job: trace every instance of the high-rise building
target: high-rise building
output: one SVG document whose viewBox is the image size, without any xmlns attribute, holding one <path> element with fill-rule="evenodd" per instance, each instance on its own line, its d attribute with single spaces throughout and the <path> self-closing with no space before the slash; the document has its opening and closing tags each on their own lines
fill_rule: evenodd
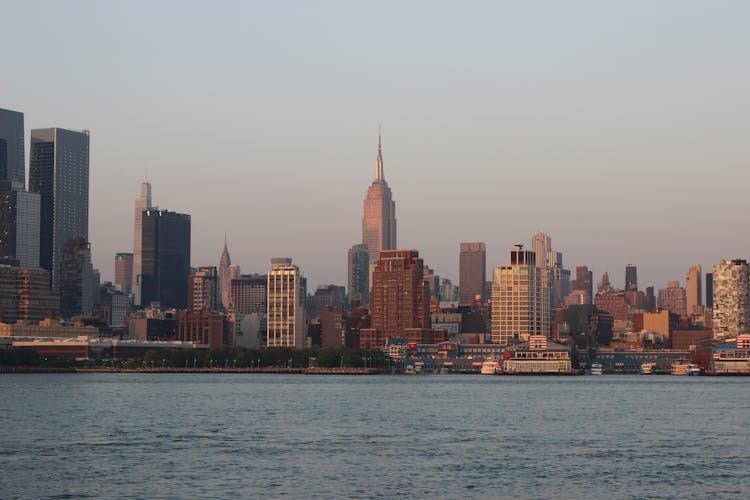
<svg viewBox="0 0 750 500">
<path fill-rule="evenodd" d="M 230 255 L 228 251 L 226 236 L 225 236 L 224 247 L 220 259 L 218 273 L 219 281 L 218 288 L 220 296 L 220 303 L 224 309 L 229 309 L 231 300 L 231 281 L 232 277 L 229 272 L 229 268 L 232 264 Z"/>
<path fill-rule="evenodd" d="M 124 295 L 129 296 L 132 290 L 133 260 L 133 253 L 120 252 L 115 255 L 115 276 L 114 283 Z"/>
<path fill-rule="evenodd" d="M 660 307 L 680 316 L 687 316 L 687 306 L 685 289 L 681 287 L 678 281 L 669 281 L 667 288 L 659 290 L 659 303 Z"/>
<path fill-rule="evenodd" d="M 21 267 L 39 268 L 40 220 L 40 202 L 41 198 L 39 193 L 24 191 L 22 183 L 14 181 L 0 180 L 0 257 L 17 258 Z"/>
<path fill-rule="evenodd" d="M 597 292 L 603 292 L 611 290 L 612 288 L 608 273 L 604 272 L 602 275 L 601 281 L 598 283 L 597 288 Z"/>
<path fill-rule="evenodd" d="M 635 265 L 628 264 L 625 269 L 625 291 L 638 290 L 637 269 Z"/>
<path fill-rule="evenodd" d="M 322 308 L 320 314 L 321 336 L 321 347 L 325 349 L 330 348 L 340 349 L 346 346 L 346 315 L 342 305 L 335 306 L 327 305 Z"/>
<path fill-rule="evenodd" d="M 184 309 L 187 304 L 187 280 L 190 268 L 191 222 L 190 215 L 155 209 L 144 211 L 142 221 L 142 238 L 141 299 L 144 306 L 152 302 L 159 302 L 162 307 Z"/>
<path fill-rule="evenodd" d="M 389 250 L 381 252 L 373 270 L 371 293 L 371 329 L 376 330 L 381 338 L 403 337 L 405 329 L 429 329 L 429 290 L 424 278 L 424 264 L 416 250 Z"/>
<path fill-rule="evenodd" d="M 687 314 L 690 315 L 694 314 L 695 306 L 702 306 L 702 269 L 700 265 L 696 265 L 689 268 L 686 278 L 685 284 L 687 305 Z"/>
<path fill-rule="evenodd" d="M 554 309 L 559 303 L 564 302 L 565 298 L 570 294 L 572 290 L 570 270 L 564 268 L 563 263 L 563 256 L 561 252 L 550 251 L 547 256 L 548 274 L 547 279 L 550 292 L 550 308 Z"/>
<path fill-rule="evenodd" d="M 307 317 L 312 318 L 317 317 L 325 306 L 337 306 L 345 304 L 346 300 L 345 286 L 330 284 L 328 285 L 318 285 L 314 294 L 308 298 Z"/>
<path fill-rule="evenodd" d="M 706 273 L 705 277 L 706 285 L 706 308 L 713 308 L 713 273 Z"/>
<path fill-rule="evenodd" d="M 8 180 L 20 182 L 21 186 L 25 186 L 25 158 L 24 135 L 24 117 L 23 113 L 0 108 L 0 180 Z"/>
<path fill-rule="evenodd" d="M 441 302 L 449 302 L 455 304 L 457 304 L 459 300 L 459 287 L 454 285 L 451 280 L 446 278 L 442 278 L 440 282 L 440 292 Z"/>
<path fill-rule="evenodd" d="M 381 143 L 379 134 L 378 150 L 376 162 L 376 176 L 369 188 L 364 203 L 364 211 L 362 227 L 363 243 L 368 246 L 370 262 L 377 260 L 379 251 L 395 249 L 397 245 L 397 231 L 395 209 L 395 202 L 392 198 L 391 190 L 385 179 L 383 169 L 383 161 Z"/>
<path fill-rule="evenodd" d="M 31 137 L 29 183 L 29 191 L 40 193 L 40 250 L 39 263 L 41 267 L 50 271 L 52 287 L 56 289 L 59 285 L 60 264 L 63 245 L 72 238 L 80 238 L 88 242 L 89 166 L 89 131 L 74 131 L 57 128 L 31 130 Z"/>
<path fill-rule="evenodd" d="M 520 246 L 510 252 L 510 263 L 498 267 L 494 272 L 491 303 L 491 334 L 492 342 L 506 345 L 516 341 L 526 341 L 530 335 L 550 335 L 551 319 L 548 289 L 543 269 L 537 266 L 535 253 Z"/>
<path fill-rule="evenodd" d="M 0 320 L 5 323 L 13 323 L 20 321 L 37 322 L 47 317 L 57 315 L 60 310 L 60 296 L 59 291 L 50 288 L 48 271 L 37 268 L 28 268 L 0 265 L 0 315 Z"/>
<path fill-rule="evenodd" d="M 593 299 L 593 272 L 589 270 L 587 266 L 576 266 L 576 277 L 572 284 L 572 289 L 583 291 L 585 295 L 584 296 L 587 304 L 591 304 Z"/>
<path fill-rule="evenodd" d="M 267 289 L 268 279 L 267 275 L 254 274 L 252 275 L 241 275 L 231 280 L 231 309 L 234 313 L 244 315 L 253 314 L 257 314 L 265 316 L 267 312 Z"/>
<path fill-rule="evenodd" d="M 750 332 L 750 268 L 746 260 L 735 259 L 733 260 L 722 260 L 719 265 L 713 266 L 712 278 L 713 290 L 713 326 L 714 338 L 718 339 L 732 337 Z"/>
<path fill-rule="evenodd" d="M 140 195 L 135 201 L 134 228 L 133 258 L 132 283 L 133 303 L 136 305 L 145 305 L 141 298 L 142 264 L 142 245 L 143 211 L 148 210 L 155 209 L 152 204 L 151 185 L 147 180 L 141 184 L 141 190 Z"/>
<path fill-rule="evenodd" d="M 537 266 L 541 268 L 545 268 L 549 266 L 547 259 L 548 255 L 552 250 L 551 237 L 545 233 L 537 232 L 532 236 L 532 248 L 537 258 Z"/>
<path fill-rule="evenodd" d="M 307 326 L 305 313 L 306 281 L 297 266 L 292 264 L 292 258 L 273 258 L 271 269 L 268 274 L 267 303 L 267 347 L 290 347 L 300 349 L 307 347 L 305 339 Z"/>
<path fill-rule="evenodd" d="M 350 304 L 363 305 L 369 304 L 369 264 L 370 260 L 368 246 L 363 243 L 352 246 L 348 252 L 348 294 Z"/>
<path fill-rule="evenodd" d="M 64 319 L 83 314 L 92 314 L 94 302 L 92 284 L 92 277 L 93 271 L 91 263 L 91 257 L 90 244 L 83 238 L 69 238 L 62 248 L 58 278 L 61 301 L 61 314 Z"/>
<path fill-rule="evenodd" d="M 217 291 L 218 283 L 217 270 L 215 266 L 205 266 L 199 268 L 194 274 L 188 277 L 188 309 L 195 311 L 205 309 L 212 310 L 216 310 L 218 305 L 217 298 Z"/>
<path fill-rule="evenodd" d="M 487 291 L 485 290 L 486 274 L 486 245 L 482 242 L 468 242 L 460 244 L 459 267 L 459 305 L 471 305 L 475 303 L 475 299 L 478 295 L 483 303 L 487 297 Z"/>
</svg>

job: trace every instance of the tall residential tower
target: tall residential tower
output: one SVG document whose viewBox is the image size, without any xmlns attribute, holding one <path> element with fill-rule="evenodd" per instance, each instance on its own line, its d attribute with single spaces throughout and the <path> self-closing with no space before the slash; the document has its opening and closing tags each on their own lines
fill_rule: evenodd
<svg viewBox="0 0 750 500">
<path fill-rule="evenodd" d="M 518 341 L 526 341 L 532 335 L 550 336 L 550 323 L 549 291 L 543 269 L 537 266 L 535 252 L 526 250 L 519 245 L 517 249 L 510 251 L 510 264 L 499 266 L 494 272 L 491 302 L 491 334 L 492 342 L 506 345 Z"/>
</svg>

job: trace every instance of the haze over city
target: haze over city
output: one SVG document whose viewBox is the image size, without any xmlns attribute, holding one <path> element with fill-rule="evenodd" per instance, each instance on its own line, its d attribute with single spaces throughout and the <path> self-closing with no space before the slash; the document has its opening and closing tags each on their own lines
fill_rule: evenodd
<svg viewBox="0 0 750 500">
<path fill-rule="evenodd" d="M 418 249 L 425 262 L 439 274 L 457 281 L 459 242 L 486 241 L 488 270 L 506 262 L 513 243 L 527 243 L 538 229 L 550 235 L 567 268 L 587 264 L 597 279 L 607 270 L 615 285 L 623 286 L 625 264 L 638 265 L 640 283 L 663 288 L 669 279 L 684 281 L 688 266 L 700 263 L 706 270 L 724 258 L 747 257 L 750 236 L 744 228 L 748 154 L 748 117 L 747 3 L 674 2 L 609 5 L 592 2 L 517 5 L 378 2 L 368 9 L 341 1 L 317 4 L 221 4 L 216 8 L 197 3 L 144 3 L 52 2 L 8 4 L 3 15 L 0 106 L 24 111 L 26 130 L 53 126 L 91 130 L 90 183 L 90 236 L 94 265 L 111 281 L 115 252 L 132 250 L 133 203 L 147 174 L 156 206 L 192 215 L 192 265 L 217 265 L 226 232 L 233 261 L 245 272 L 266 272 L 271 257 L 292 256 L 311 284 L 346 283 L 346 250 L 361 241 L 362 201 L 375 172 L 378 124 L 383 124 L 384 172 L 398 206 L 398 247 Z"/>
</svg>

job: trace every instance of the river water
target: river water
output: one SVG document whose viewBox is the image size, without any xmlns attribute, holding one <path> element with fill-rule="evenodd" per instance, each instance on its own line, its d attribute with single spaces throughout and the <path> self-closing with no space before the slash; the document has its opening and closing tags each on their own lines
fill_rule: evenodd
<svg viewBox="0 0 750 500">
<path fill-rule="evenodd" d="M 750 489 L 750 378 L 649 376 L 491 377 L 456 375 L 384 376 L 320 376 L 243 374 L 36 374 L 0 376 L 0 498 L 240 498 L 285 496 L 292 498 L 369 497 L 671 498 L 676 497 L 746 498 Z"/>
</svg>

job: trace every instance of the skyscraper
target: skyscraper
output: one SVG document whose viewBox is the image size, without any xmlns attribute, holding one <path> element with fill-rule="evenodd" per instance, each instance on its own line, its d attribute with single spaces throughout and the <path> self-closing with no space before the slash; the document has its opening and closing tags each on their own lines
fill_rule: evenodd
<svg viewBox="0 0 750 500">
<path fill-rule="evenodd" d="M 612 289 L 608 273 L 604 272 L 602 275 L 601 281 L 598 283 L 597 288 L 597 292 L 604 292 Z"/>
<path fill-rule="evenodd" d="M 591 304 L 593 299 L 593 272 L 589 270 L 587 266 L 576 266 L 576 277 L 572 284 L 572 289 L 583 291 L 585 295 L 586 304 Z"/>
<path fill-rule="evenodd" d="M 396 228 L 395 201 L 392 200 L 392 193 L 384 177 L 381 142 L 379 134 L 378 152 L 376 162 L 376 173 L 375 178 L 368 190 L 364 203 L 364 211 L 362 227 L 362 235 L 363 241 L 368 247 L 370 262 L 377 260 L 379 251 L 395 249 L 397 245 Z"/>
<path fill-rule="evenodd" d="M 692 315 L 696 306 L 702 305 L 702 269 L 700 265 L 696 265 L 689 268 L 686 278 L 686 284 L 687 314 Z"/>
<path fill-rule="evenodd" d="M 11 180 L 19 182 L 25 187 L 25 159 L 24 136 L 24 117 L 23 113 L 0 108 L 0 180 Z"/>
<path fill-rule="evenodd" d="M 268 275 L 254 274 L 252 275 L 241 275 L 232 279 L 230 288 L 231 292 L 231 311 L 238 314 L 257 314 L 265 316 L 267 312 L 267 293 Z"/>
<path fill-rule="evenodd" d="M 143 305 L 141 298 L 142 264 L 142 241 L 143 211 L 153 209 L 151 191 L 151 185 L 147 180 L 141 184 L 141 191 L 140 195 L 135 201 L 134 228 L 133 258 L 132 285 L 133 301 L 135 305 Z"/>
<path fill-rule="evenodd" d="M 114 283 L 124 295 L 129 296 L 132 290 L 133 260 L 133 254 L 121 252 L 115 255 L 115 278 Z"/>
<path fill-rule="evenodd" d="M 706 306 L 709 308 L 713 308 L 713 273 L 706 273 L 705 277 L 706 285 Z"/>
<path fill-rule="evenodd" d="M 429 290 L 424 278 L 424 264 L 416 250 L 389 250 L 380 252 L 379 257 L 373 272 L 371 292 L 371 329 L 376 330 L 379 338 L 396 337 L 403 337 L 405 329 L 429 329 Z"/>
<path fill-rule="evenodd" d="M 550 251 L 547 258 L 548 272 L 548 284 L 550 291 L 550 308 L 553 309 L 569 295 L 572 291 L 570 270 L 564 268 L 562 253 L 558 252 Z"/>
<path fill-rule="evenodd" d="M 712 280 L 713 286 L 713 328 L 714 338 L 719 339 L 748 333 L 750 329 L 750 269 L 746 260 L 735 259 L 733 260 L 722 260 L 719 265 L 713 266 Z"/>
<path fill-rule="evenodd" d="M 14 181 L 0 180 L 0 257 L 9 257 L 17 259 L 21 267 L 39 268 L 40 220 L 40 193 L 25 191 L 21 183 Z"/>
<path fill-rule="evenodd" d="M 356 304 L 365 306 L 369 305 L 369 253 L 368 246 L 365 243 L 353 245 L 348 252 L 348 286 L 347 290 L 350 304 Z"/>
<path fill-rule="evenodd" d="M 221 305 L 225 309 L 229 309 L 231 300 L 231 282 L 232 276 L 229 275 L 228 269 L 231 264 L 231 258 L 228 250 L 226 236 L 225 234 L 224 245 L 220 260 L 218 271 L 219 283 L 218 285 Z"/>
<path fill-rule="evenodd" d="M 79 315 L 92 313 L 94 301 L 92 284 L 92 271 L 90 245 L 84 238 L 70 238 L 64 243 L 61 253 L 61 259 L 59 269 L 59 283 L 61 302 L 61 314 L 64 319 Z"/>
<path fill-rule="evenodd" d="M 637 271 L 637 267 L 633 265 L 628 264 L 625 269 L 625 291 L 637 290 L 638 288 Z"/>
<path fill-rule="evenodd" d="M 205 266 L 199 268 L 195 273 L 188 278 L 188 309 L 195 311 L 205 310 L 217 310 L 217 291 L 218 283 L 217 270 L 215 266 Z"/>
<path fill-rule="evenodd" d="M 460 244 L 459 267 L 459 305 L 469 305 L 474 304 L 475 298 L 478 295 L 483 302 L 486 298 L 488 292 L 485 290 L 486 274 L 486 245 L 482 242 L 468 242 Z"/>
<path fill-rule="evenodd" d="M 40 252 L 39 263 L 41 267 L 50 271 L 53 289 L 59 286 L 59 269 L 63 245 L 72 238 L 81 238 L 88 242 L 89 165 L 89 131 L 74 131 L 57 128 L 31 130 L 31 137 L 29 183 L 29 191 L 40 193 Z"/>
<path fill-rule="evenodd" d="M 659 290 L 659 303 L 660 307 L 680 316 L 686 316 L 687 312 L 686 297 L 685 290 L 680 286 L 678 281 L 669 281 L 667 288 Z"/>
<path fill-rule="evenodd" d="M 515 341 L 526 341 L 530 335 L 550 335 L 551 317 L 549 303 L 549 291 L 542 268 L 536 266 L 536 252 L 525 250 L 520 246 L 510 252 L 510 263 L 495 269 L 492 289 L 491 312 L 491 337 L 493 343 L 509 344 Z"/>
<path fill-rule="evenodd" d="M 273 258 L 272 267 L 268 274 L 267 303 L 267 347 L 290 347 L 300 349 L 305 348 L 306 328 L 305 306 L 306 292 L 306 281 L 297 266 L 292 264 L 292 258 Z"/>
<path fill-rule="evenodd" d="M 187 303 L 187 280 L 190 268 L 191 222 L 190 215 L 171 212 L 164 210 L 153 209 L 143 211 L 142 226 L 142 261 L 141 294 L 142 304 L 147 305 L 153 301 L 159 302 L 162 307 L 184 309 Z"/>
<path fill-rule="evenodd" d="M 541 232 L 537 232 L 532 238 L 532 249 L 536 256 L 537 262 L 537 266 L 541 268 L 545 268 L 549 266 L 547 259 L 549 253 L 552 249 L 551 240 L 550 236 Z"/>
</svg>

